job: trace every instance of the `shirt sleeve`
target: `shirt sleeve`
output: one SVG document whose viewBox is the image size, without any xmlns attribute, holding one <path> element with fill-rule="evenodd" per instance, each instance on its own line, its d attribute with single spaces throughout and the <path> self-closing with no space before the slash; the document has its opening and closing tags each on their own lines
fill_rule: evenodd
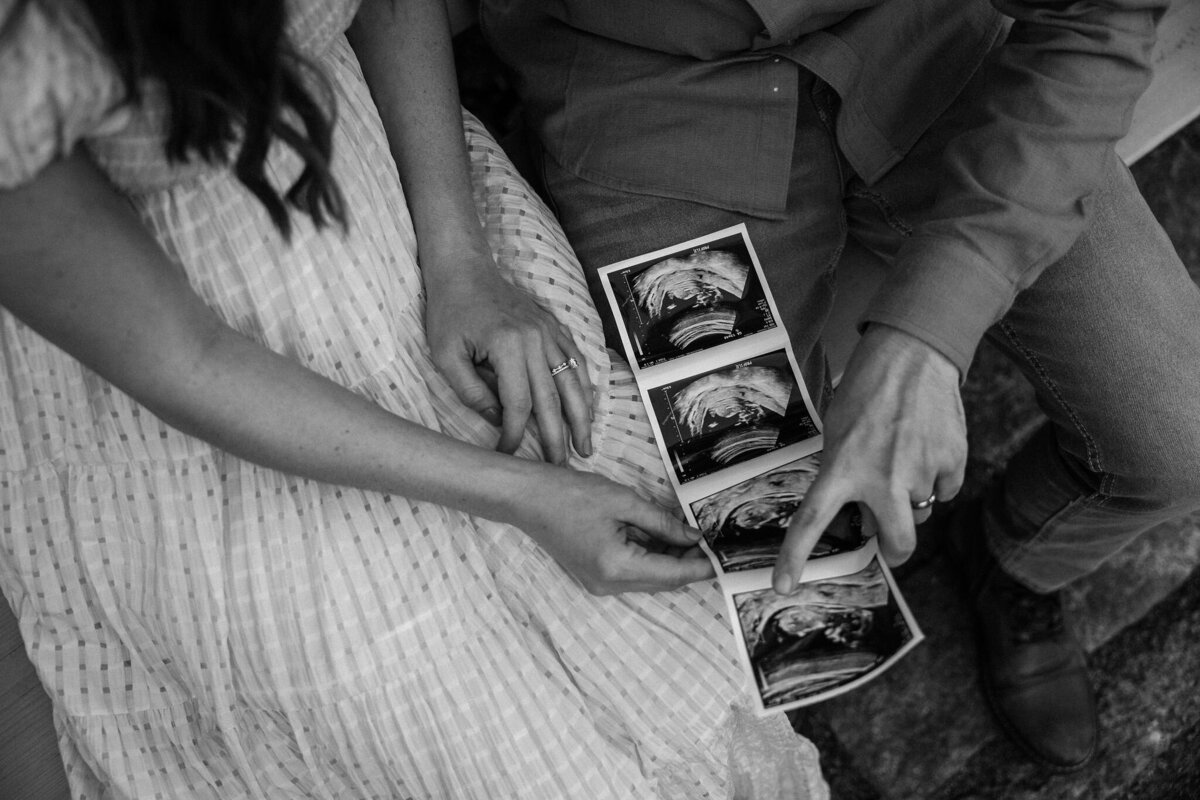
<svg viewBox="0 0 1200 800">
<path fill-rule="evenodd" d="M 1088 222 L 1091 202 L 1115 156 L 1113 145 L 1127 132 L 1135 103 L 1150 82 L 1155 27 L 1170 0 L 1097 0 L 1093 2 L 1050 2 L 1046 0 L 993 0 L 993 5 L 1015 20 L 1007 40 L 993 51 L 974 86 L 971 122 L 948 146 L 943 157 L 943 179 L 930 217 L 901 248 L 895 265 L 864 315 L 863 324 L 878 322 L 906 330 L 947 355 L 965 375 L 983 332 L 1003 316 L 1016 296 L 1071 247 Z"/>
<path fill-rule="evenodd" d="M 76 4 L 0 1 L 0 189 L 15 187 L 31 180 L 48 163 L 69 153 L 80 139 L 116 123 L 121 114 L 115 110 L 124 94 L 119 75 L 99 48 L 85 20 L 67 11 Z"/>
</svg>

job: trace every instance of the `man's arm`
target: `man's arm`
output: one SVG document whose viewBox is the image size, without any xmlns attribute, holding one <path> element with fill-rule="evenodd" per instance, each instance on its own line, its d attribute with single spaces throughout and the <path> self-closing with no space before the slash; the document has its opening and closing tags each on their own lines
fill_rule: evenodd
<svg viewBox="0 0 1200 800">
<path fill-rule="evenodd" d="M 776 589 L 792 590 L 815 541 L 845 502 L 867 505 L 879 524 L 881 552 L 890 563 L 903 562 L 915 547 L 915 525 L 929 514 L 909 507 L 934 491 L 941 500 L 951 499 L 961 487 L 966 458 L 965 428 L 958 385 L 984 332 L 1004 314 L 1017 294 L 1069 249 L 1087 224 L 1091 196 L 1101 185 L 1115 155 L 1112 146 L 1126 133 L 1135 103 L 1148 84 L 1155 28 L 1168 0 L 1107 0 L 1075 3 L 1038 0 L 993 0 L 996 7 L 1016 20 L 1007 41 L 992 53 L 976 86 L 972 123 L 946 149 L 943 181 L 930 219 L 909 239 L 864 317 L 869 327 L 855 351 L 826 418 L 826 462 L 791 527 L 775 571 Z"/>
<path fill-rule="evenodd" d="M 1007 40 L 990 55 L 974 85 L 970 125 L 948 145 L 943 160 L 943 180 L 932 213 L 899 252 L 896 264 L 865 314 L 865 321 L 887 324 L 912 334 L 946 355 L 965 373 L 982 334 L 1006 312 L 1017 294 L 1066 253 L 1087 224 L 1092 194 L 1100 187 L 1115 155 L 1112 147 L 1127 132 L 1135 103 L 1150 82 L 1155 27 L 1170 0 L 1100 0 L 1096 2 L 1049 2 L 1045 0 L 992 0 L 996 8 L 1015 19 Z"/>
</svg>

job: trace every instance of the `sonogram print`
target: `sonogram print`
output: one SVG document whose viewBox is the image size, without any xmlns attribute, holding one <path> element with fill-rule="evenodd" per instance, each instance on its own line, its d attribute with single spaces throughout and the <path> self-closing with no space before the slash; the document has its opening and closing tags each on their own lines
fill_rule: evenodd
<svg viewBox="0 0 1200 800">
<path fill-rule="evenodd" d="M 638 365 L 642 368 L 777 326 L 759 278 L 752 265 L 742 235 L 734 235 L 691 251 L 620 270 L 608 276 Z"/>
<path fill-rule="evenodd" d="M 817 434 L 818 430 L 805 405 L 785 352 L 778 350 L 742 362 L 654 388 L 648 392 L 663 441 L 681 484 L 725 467 L 804 440 Z"/>
<path fill-rule="evenodd" d="M 773 566 L 793 516 L 800 507 L 819 470 L 820 452 L 808 456 L 719 491 L 691 504 L 696 521 L 725 572 L 734 572 Z M 812 550 L 810 558 L 816 559 L 858 549 L 866 543 L 861 516 L 854 504 L 845 507 L 828 527 Z"/>
<path fill-rule="evenodd" d="M 745 646 L 765 708 L 785 704 L 852 681 L 888 659 L 914 638 L 912 632 L 875 559 L 859 573 L 801 585 L 792 595 L 780 595 L 770 588 L 733 596 Z"/>
</svg>

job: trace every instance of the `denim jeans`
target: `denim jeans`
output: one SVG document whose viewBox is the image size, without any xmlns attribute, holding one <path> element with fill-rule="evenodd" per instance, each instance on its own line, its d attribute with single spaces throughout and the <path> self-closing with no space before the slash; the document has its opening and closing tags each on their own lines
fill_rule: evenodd
<svg viewBox="0 0 1200 800">
<path fill-rule="evenodd" d="M 1113 155 L 1104 185 L 1096 197 L 1092 222 L 1070 251 L 1018 296 L 1012 308 L 987 334 L 1031 380 L 1049 422 L 1014 457 L 985 500 L 984 533 L 1003 570 L 1037 591 L 1053 591 L 1090 572 L 1147 529 L 1200 507 L 1200 293 L 1141 197 L 1126 167 Z M 586 271 L 612 343 L 618 341 L 595 277 L 598 267 L 742 222 L 746 224 L 815 401 L 822 407 L 830 393 L 821 335 L 837 288 L 837 264 L 849 239 L 887 262 L 929 209 L 937 186 L 938 154 L 961 123 L 963 107 L 951 107 L 892 172 L 870 187 L 855 176 L 839 153 L 831 131 L 837 97 L 822 82 L 808 76 L 797 124 L 787 213 L 780 219 L 762 219 L 690 202 L 617 190 L 581 180 L 543 155 L 538 159 L 543 187 Z"/>
</svg>

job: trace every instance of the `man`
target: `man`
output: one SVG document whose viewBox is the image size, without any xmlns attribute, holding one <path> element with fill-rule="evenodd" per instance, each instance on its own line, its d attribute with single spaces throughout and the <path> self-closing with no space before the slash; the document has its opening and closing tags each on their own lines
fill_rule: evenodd
<svg viewBox="0 0 1200 800">
<path fill-rule="evenodd" d="M 958 387 L 984 334 L 1013 357 L 1035 385 L 1050 422 L 1017 456 L 981 505 L 959 511 L 946 545 L 965 578 L 982 636 L 985 690 L 1002 725 L 1035 759 L 1056 770 L 1078 769 L 1094 755 L 1097 738 L 1096 710 L 1081 648 L 1062 624 L 1059 589 L 1089 572 L 1143 531 L 1200 505 L 1200 296 L 1113 150 L 1148 79 L 1154 28 L 1168 0 L 1064 1 L 984 0 L 484 0 L 482 22 L 498 53 L 517 73 L 546 191 L 588 272 L 617 260 L 745 221 L 814 395 L 827 406 L 824 468 L 792 524 L 773 578 L 778 592 L 792 591 L 816 538 L 844 503 L 859 502 L 878 519 L 881 551 L 893 565 L 909 557 L 931 502 L 951 500 L 960 488 L 967 451 Z M 830 397 L 821 334 L 836 288 L 837 266 L 847 247 L 882 258 L 888 273 L 859 323 L 863 332 L 835 396 Z"/>
</svg>

